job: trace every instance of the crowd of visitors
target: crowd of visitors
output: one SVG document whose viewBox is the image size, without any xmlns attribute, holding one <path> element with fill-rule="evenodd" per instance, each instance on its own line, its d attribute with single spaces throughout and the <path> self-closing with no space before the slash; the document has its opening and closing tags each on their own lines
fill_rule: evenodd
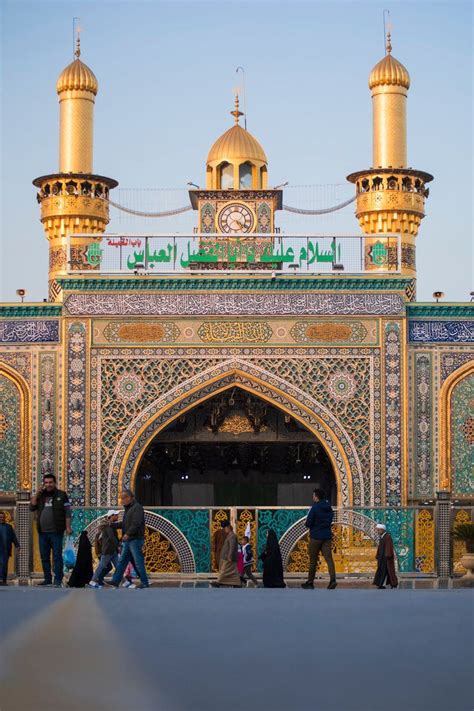
<svg viewBox="0 0 474 711">
<path fill-rule="evenodd" d="M 94 549 L 99 562 L 94 572 L 91 542 L 87 531 L 82 532 L 79 539 L 75 561 L 68 583 L 70 587 L 110 588 L 127 587 L 134 589 L 148 588 L 149 584 L 143 551 L 145 535 L 145 511 L 130 489 L 124 489 L 121 494 L 124 513 L 120 521 L 120 510 L 110 509 L 100 522 L 94 539 Z M 57 488 L 55 475 L 45 474 L 41 489 L 31 498 L 30 509 L 35 514 L 44 580 L 37 585 L 61 587 L 64 569 L 63 552 L 64 533 L 71 537 L 71 506 L 67 493 Z M 253 572 L 255 559 L 250 540 L 250 529 L 238 540 L 230 520 L 225 520 L 213 538 L 213 554 L 218 577 L 210 586 L 239 588 L 245 585 L 259 586 L 259 582 Z M 313 491 L 313 504 L 304 523 L 309 532 L 309 565 L 308 578 L 302 585 L 302 589 L 313 589 L 316 572 L 321 554 L 326 561 L 330 577 L 328 589 L 333 590 L 337 586 L 335 566 L 332 553 L 332 525 L 335 513 L 321 488 Z M 375 526 L 380 537 L 377 552 L 377 568 L 373 583 L 380 589 L 398 586 L 395 568 L 395 555 L 393 541 L 384 524 L 380 523 Z M 262 583 L 265 588 L 286 588 L 280 547 L 275 530 L 269 529 L 265 545 L 259 556 L 263 566 Z M 0 512 L 0 585 L 7 585 L 8 562 L 14 545 L 20 547 L 11 524 L 6 523 L 5 514 Z M 113 575 L 110 581 L 105 579 L 113 569 Z M 52 574 L 51 557 L 53 562 L 54 580 Z"/>
</svg>

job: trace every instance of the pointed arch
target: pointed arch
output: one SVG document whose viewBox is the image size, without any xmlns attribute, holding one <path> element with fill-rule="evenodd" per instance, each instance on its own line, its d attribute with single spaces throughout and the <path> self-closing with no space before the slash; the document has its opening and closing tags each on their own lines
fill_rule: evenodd
<svg viewBox="0 0 474 711">
<path fill-rule="evenodd" d="M 17 371 L 5 363 L 0 361 L 0 376 L 4 377 L 15 386 L 18 392 L 19 399 L 20 433 L 18 446 L 19 448 L 19 470 L 17 473 L 17 490 L 29 491 L 31 487 L 31 448 L 30 444 L 31 422 L 31 399 L 29 386 L 23 376 Z"/>
<path fill-rule="evenodd" d="M 439 404 L 440 438 L 440 490 L 452 491 L 453 482 L 452 461 L 452 430 L 451 426 L 452 406 L 452 396 L 455 389 L 460 383 L 464 379 L 474 375 L 474 361 L 469 361 L 449 375 L 440 389 Z"/>
<path fill-rule="evenodd" d="M 297 420 L 314 435 L 325 449 L 332 464 L 338 485 L 338 505 L 351 506 L 353 502 L 353 476 L 358 477 L 361 500 L 353 503 L 364 505 L 364 491 L 360 461 L 354 444 L 342 425 L 328 408 L 296 387 L 258 366 L 238 358 L 217 365 L 177 386 L 151 403 L 131 422 L 119 441 L 112 457 L 108 474 L 107 503 L 115 501 L 120 488 L 133 485 L 140 460 L 147 447 L 156 435 L 178 417 L 210 398 L 233 387 L 239 387 L 268 402 Z"/>
</svg>

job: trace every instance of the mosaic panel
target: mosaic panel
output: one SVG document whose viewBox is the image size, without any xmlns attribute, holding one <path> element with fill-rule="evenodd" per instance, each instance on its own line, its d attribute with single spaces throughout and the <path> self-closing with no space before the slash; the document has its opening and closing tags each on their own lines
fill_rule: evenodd
<svg viewBox="0 0 474 711">
<path fill-rule="evenodd" d="M 67 401 L 68 405 L 67 418 L 67 488 L 72 505 L 77 506 L 85 505 L 86 501 L 86 420 L 85 416 L 86 404 L 86 329 L 84 323 L 73 323 L 68 326 L 67 351 Z"/>
<path fill-rule="evenodd" d="M 257 232 L 261 234 L 270 233 L 272 229 L 272 209 L 269 203 L 262 202 L 258 205 L 257 210 Z"/>
<path fill-rule="evenodd" d="M 415 419 L 414 423 L 415 431 L 414 443 L 415 451 L 415 497 L 420 498 L 432 495 L 433 489 L 432 473 L 433 469 L 432 446 L 432 402 L 433 392 L 431 354 L 417 354 L 415 356 Z"/>
<path fill-rule="evenodd" d="M 170 322 L 148 321 L 131 322 L 125 321 L 112 321 L 107 323 L 95 322 L 93 334 L 94 343 L 104 342 L 125 344 L 130 343 L 172 343 L 176 341 L 180 332 L 176 325 Z"/>
<path fill-rule="evenodd" d="M 0 351 L 0 361 L 8 365 L 16 370 L 24 377 L 27 382 L 31 383 L 32 369 L 32 355 L 30 352 L 24 353 L 19 353 L 12 349 L 8 351 Z"/>
<path fill-rule="evenodd" d="M 452 490 L 454 494 L 465 495 L 474 494 L 474 375 L 467 375 L 454 386 L 451 398 L 451 464 Z"/>
<path fill-rule="evenodd" d="M 20 456 L 21 408 L 19 391 L 15 384 L 8 378 L 0 373 L 0 492 L 12 494 L 17 491 L 17 484 L 20 478 L 20 469 L 21 465 Z"/>
<path fill-rule="evenodd" d="M 202 342 L 207 344 L 216 343 L 249 343 L 262 344 L 269 341 L 273 333 L 272 329 L 268 323 L 256 321 L 244 321 L 240 319 L 235 321 L 211 321 L 203 323 L 199 328 L 197 333 Z"/>
<path fill-rule="evenodd" d="M 425 343 L 432 342 L 450 342 L 467 343 L 474 342 L 474 322 L 466 320 L 462 321 L 448 320 L 450 321 L 418 320 L 409 320 L 408 327 L 409 341 Z"/>
<path fill-rule="evenodd" d="M 294 340 L 298 343 L 343 344 L 368 343 L 375 346 L 377 342 L 377 326 L 376 322 L 368 322 L 366 323 L 354 321 L 321 321 L 317 322 L 311 321 L 295 322 L 290 332 Z"/>
<path fill-rule="evenodd" d="M 40 429 L 38 453 L 39 459 L 38 483 L 41 476 L 47 473 L 51 473 L 56 474 L 55 443 L 56 441 L 56 421 L 55 417 L 57 400 L 56 385 L 56 362 L 57 356 L 53 353 L 39 353 L 39 384 L 40 396 L 39 409 L 40 415 L 38 425 Z"/>
<path fill-rule="evenodd" d="M 435 572 L 435 524 L 432 510 L 427 508 L 418 510 L 415 515 L 415 571 L 425 573 L 431 573 Z"/>
<path fill-rule="evenodd" d="M 206 201 L 201 207 L 200 216 L 200 231 L 205 234 L 214 233 L 215 231 L 215 208 L 213 204 Z"/>
<path fill-rule="evenodd" d="M 0 321 L 0 342 L 7 343 L 26 343 L 55 342 L 59 342 L 59 320 L 29 320 L 24 319 L 16 321 L 10 320 Z"/>
<path fill-rule="evenodd" d="M 66 298 L 65 307 L 71 315 L 143 315 L 162 316 L 193 315 L 197 316 L 216 315 L 242 316 L 249 315 L 314 315 L 318 314 L 335 315 L 391 315 L 400 314 L 404 308 L 403 298 L 399 294 L 385 293 L 379 294 L 357 293 L 217 293 L 181 293 L 157 293 L 71 294 Z"/>
<path fill-rule="evenodd" d="M 449 375 L 463 365 L 471 361 L 474 361 L 474 351 L 469 352 L 462 352 L 458 353 L 450 352 L 441 354 L 441 383 L 443 383 Z"/>
<path fill-rule="evenodd" d="M 195 572 L 209 572 L 211 553 L 209 509 L 161 509 L 157 510 L 149 509 L 169 521 L 180 531 L 190 545 L 194 560 Z M 180 556 L 182 572 L 186 572 L 183 563 L 183 558 Z M 168 535 L 169 540 L 173 543 L 173 538 Z M 179 548 L 175 545 L 175 546 L 179 553 Z"/>
<path fill-rule="evenodd" d="M 385 386 L 385 446 L 386 476 L 385 480 L 386 492 L 386 504 L 400 505 L 402 500 L 402 404 L 401 341 L 400 324 L 393 322 L 388 322 L 385 327 L 385 360 L 384 364 Z"/>
</svg>

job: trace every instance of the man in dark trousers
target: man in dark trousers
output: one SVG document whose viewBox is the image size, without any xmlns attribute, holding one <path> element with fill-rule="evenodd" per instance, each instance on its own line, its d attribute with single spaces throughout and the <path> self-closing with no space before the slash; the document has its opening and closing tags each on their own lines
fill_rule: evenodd
<svg viewBox="0 0 474 711">
<path fill-rule="evenodd" d="M 12 552 L 12 544 L 18 549 L 20 547 L 14 530 L 12 526 L 6 522 L 6 517 L 4 512 L 0 512 L 0 585 L 4 586 L 7 585 L 8 562 Z"/>
<path fill-rule="evenodd" d="M 330 577 L 328 589 L 335 589 L 337 585 L 335 567 L 332 555 L 331 546 L 332 533 L 331 529 L 334 513 L 331 506 L 324 493 L 321 489 L 315 489 L 313 493 L 313 505 L 308 514 L 305 525 L 310 531 L 309 551 L 310 563 L 308 576 L 308 580 L 301 585 L 303 589 L 314 589 L 314 580 L 320 552 L 322 552 L 328 566 Z"/>
<path fill-rule="evenodd" d="M 62 553 L 64 532 L 68 535 L 72 535 L 71 520 L 71 506 L 67 493 L 57 488 L 56 483 L 56 477 L 52 474 L 44 474 L 43 479 L 43 487 L 30 499 L 30 511 L 35 512 L 39 537 L 39 547 L 44 575 L 44 579 L 38 586 L 48 586 L 52 585 L 51 564 L 51 551 L 53 555 L 54 569 L 54 587 L 61 587 L 63 576 L 63 557 Z"/>
<path fill-rule="evenodd" d="M 387 532 L 385 524 L 377 523 L 376 528 L 380 538 L 376 556 L 377 564 L 377 568 L 373 583 L 380 589 L 385 589 L 387 583 L 393 588 L 398 587 L 398 581 L 395 570 L 395 555 L 393 541 L 391 535 Z"/>
<path fill-rule="evenodd" d="M 111 523 L 112 528 L 122 528 L 122 552 L 112 579 L 110 584 L 106 585 L 118 588 L 122 580 L 125 569 L 130 562 L 133 562 L 141 581 L 134 587 L 139 588 L 149 588 L 149 582 L 146 571 L 143 550 L 145 531 L 145 521 L 144 510 L 140 503 L 135 500 L 133 491 L 126 489 L 121 492 L 121 497 L 124 508 L 124 513 L 122 522 Z"/>
</svg>

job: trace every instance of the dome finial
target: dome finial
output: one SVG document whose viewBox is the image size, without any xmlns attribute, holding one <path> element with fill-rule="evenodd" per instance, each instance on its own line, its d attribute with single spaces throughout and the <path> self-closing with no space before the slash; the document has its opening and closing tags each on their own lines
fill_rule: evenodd
<svg viewBox="0 0 474 711">
<path fill-rule="evenodd" d="M 392 50 L 391 38 L 391 34 L 390 30 L 387 31 L 386 42 L 386 54 L 390 54 Z"/>
<path fill-rule="evenodd" d="M 73 44 L 75 44 L 74 53 L 75 59 L 79 59 L 81 53 L 80 46 L 80 37 L 81 29 L 79 25 L 80 17 L 73 17 L 73 40 Z"/>
<path fill-rule="evenodd" d="M 236 125 L 239 124 L 239 119 L 243 114 L 239 109 L 239 97 L 238 93 L 236 93 L 235 98 L 235 103 L 234 101 L 235 106 L 234 110 L 229 113 L 235 117 L 235 121 Z"/>
</svg>

